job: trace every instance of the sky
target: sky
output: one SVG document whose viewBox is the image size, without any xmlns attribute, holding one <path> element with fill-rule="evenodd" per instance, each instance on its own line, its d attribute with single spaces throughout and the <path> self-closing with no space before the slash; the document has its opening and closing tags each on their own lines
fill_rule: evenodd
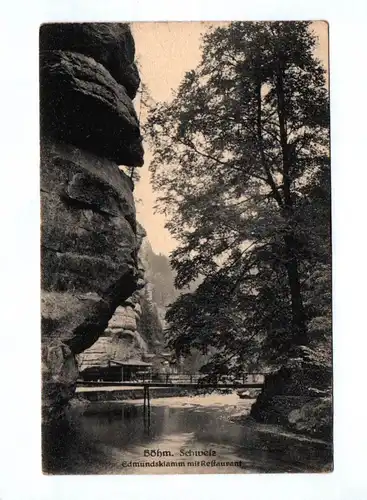
<svg viewBox="0 0 367 500">
<path fill-rule="evenodd" d="M 178 87 L 186 72 L 194 68 L 199 64 L 201 56 L 200 44 L 202 35 L 206 32 L 211 25 L 218 25 L 226 23 L 193 22 L 161 22 L 157 23 L 131 23 L 136 47 L 136 58 L 138 62 L 141 79 L 147 86 L 152 97 L 156 102 L 172 100 L 174 90 Z M 148 238 L 155 252 L 167 255 L 178 245 L 165 227 L 166 219 L 163 215 L 153 212 L 157 193 L 153 192 L 150 181 L 149 165 L 152 159 L 152 154 L 147 143 L 144 143 L 145 155 L 145 161 L 144 166 L 140 168 L 140 180 L 135 187 L 135 194 L 137 201 L 137 218 L 147 232 Z M 328 70 L 328 26 L 326 22 L 320 21 L 313 23 L 312 27 L 319 39 L 319 44 L 316 50 L 315 54 Z M 140 110 L 139 98 L 137 98 L 135 104 L 138 114 Z M 140 117 L 144 121 L 143 110 Z"/>
</svg>

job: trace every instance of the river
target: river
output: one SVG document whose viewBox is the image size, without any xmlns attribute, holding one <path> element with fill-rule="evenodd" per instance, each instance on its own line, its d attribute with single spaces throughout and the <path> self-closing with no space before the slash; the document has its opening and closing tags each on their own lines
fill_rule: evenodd
<svg viewBox="0 0 367 500">
<path fill-rule="evenodd" d="M 238 416 L 248 414 L 253 400 L 241 400 L 236 393 L 152 399 L 150 415 L 144 413 L 142 400 L 119 401 L 108 403 L 91 403 L 87 411 L 59 424 L 57 428 L 43 429 L 43 468 L 46 473 L 57 474 L 120 474 L 217 473 L 286 472 L 324 471 L 330 461 L 331 450 L 321 442 L 290 434 L 274 427 L 254 423 Z"/>
</svg>

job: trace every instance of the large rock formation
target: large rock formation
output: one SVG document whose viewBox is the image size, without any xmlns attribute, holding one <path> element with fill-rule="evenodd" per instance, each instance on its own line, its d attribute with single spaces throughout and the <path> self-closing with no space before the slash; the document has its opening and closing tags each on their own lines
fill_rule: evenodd
<svg viewBox="0 0 367 500">
<path fill-rule="evenodd" d="M 145 271 L 145 275 L 147 283 L 146 290 L 146 296 L 147 300 L 156 311 L 162 324 L 165 325 L 165 314 L 168 306 L 174 302 L 179 295 L 179 291 L 175 288 L 174 283 L 175 276 L 170 264 L 169 258 L 162 254 L 155 254 L 148 239 L 143 239 L 142 246 L 140 252 L 141 258 Z"/>
<path fill-rule="evenodd" d="M 259 422 L 279 424 L 297 432 L 301 432 L 316 437 L 331 441 L 332 437 L 332 378 L 331 353 L 319 348 L 318 350 L 305 347 L 300 347 L 278 371 L 266 377 L 263 389 L 251 409 L 251 415 Z"/>
<path fill-rule="evenodd" d="M 138 260 L 138 267 L 141 276 L 138 289 L 134 294 L 117 308 L 110 320 L 106 329 L 101 337 L 90 347 L 77 357 L 80 372 L 89 368 L 105 366 L 114 361 L 121 362 L 134 360 L 140 362 L 150 359 L 157 352 L 164 350 L 163 325 L 159 317 L 159 309 L 153 298 L 154 285 L 149 280 L 150 274 L 150 260 L 146 250 L 151 248 L 143 228 L 138 223 L 137 234 L 139 243 Z"/>
<path fill-rule="evenodd" d="M 66 403 L 73 395 L 78 374 L 75 357 L 93 344 L 104 331 L 117 307 L 122 304 L 138 289 L 141 276 L 137 255 L 140 239 L 136 237 L 137 230 L 131 180 L 119 169 L 118 165 L 141 166 L 144 160 L 138 120 L 131 99 L 135 96 L 139 83 L 139 78 L 134 62 L 134 43 L 129 27 L 125 24 L 86 23 L 76 24 L 44 24 L 40 31 L 41 173 L 42 245 L 42 352 L 43 374 L 43 415 L 45 419 L 58 417 L 62 414 Z"/>
</svg>

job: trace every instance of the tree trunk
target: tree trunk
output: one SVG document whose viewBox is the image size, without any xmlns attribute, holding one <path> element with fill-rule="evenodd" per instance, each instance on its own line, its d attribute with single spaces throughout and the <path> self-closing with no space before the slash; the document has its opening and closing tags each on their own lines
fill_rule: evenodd
<svg viewBox="0 0 367 500">
<path fill-rule="evenodd" d="M 284 96 L 283 73 L 284 69 L 279 64 L 278 68 L 276 85 L 277 95 L 277 107 L 279 123 L 281 148 L 282 152 L 283 172 L 284 215 L 289 225 L 287 232 L 284 236 L 284 240 L 287 258 L 286 263 L 286 268 L 291 299 L 293 332 L 296 345 L 307 345 L 307 333 L 305 317 L 299 273 L 299 266 L 297 254 L 297 244 L 292 227 L 293 203 L 291 192 L 291 180 L 289 152 L 287 133 L 287 120 L 285 100 Z"/>
<path fill-rule="evenodd" d="M 267 177 L 267 181 L 273 193 L 274 198 L 282 211 L 285 218 L 289 224 L 287 231 L 283 238 L 284 239 L 286 254 L 286 264 L 285 264 L 290 292 L 292 316 L 293 334 L 294 344 L 299 345 L 307 345 L 307 333 L 304 309 L 301 291 L 297 253 L 297 243 L 293 232 L 291 228 L 293 211 L 293 205 L 291 193 L 291 188 L 290 165 L 288 151 L 285 102 L 284 98 L 283 79 L 282 68 L 278 67 L 276 88 L 277 90 L 277 107 L 279 122 L 283 167 L 283 189 L 284 197 L 282 198 L 270 170 L 265 157 L 264 152 L 262 132 L 262 110 L 261 87 L 261 81 L 259 80 L 256 86 L 257 110 L 257 132 L 260 158 Z"/>
<path fill-rule="evenodd" d="M 292 234 L 284 236 L 284 239 L 287 256 L 286 269 L 288 278 L 288 282 L 290 290 L 292 313 L 292 321 L 294 333 L 293 337 L 296 345 L 307 345 L 307 333 L 304 309 L 302 297 L 297 257 L 295 253 L 296 251 L 296 243 Z"/>
</svg>

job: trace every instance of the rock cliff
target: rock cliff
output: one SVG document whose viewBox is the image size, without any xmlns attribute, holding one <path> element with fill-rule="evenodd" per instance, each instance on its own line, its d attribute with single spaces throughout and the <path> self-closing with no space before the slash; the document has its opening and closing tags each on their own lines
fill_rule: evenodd
<svg viewBox="0 0 367 500">
<path fill-rule="evenodd" d="M 145 270 L 145 274 L 147 282 L 146 293 L 147 300 L 156 311 L 162 324 L 165 325 L 165 314 L 168 306 L 176 300 L 179 295 L 179 291 L 175 288 L 174 283 L 175 276 L 170 264 L 169 258 L 162 254 L 156 254 L 153 250 L 147 238 L 143 240 L 140 253 L 142 262 Z"/>
<path fill-rule="evenodd" d="M 137 235 L 139 240 L 138 265 L 140 276 L 138 290 L 128 299 L 117 308 L 110 320 L 106 329 L 96 342 L 77 357 L 80 372 L 88 368 L 105 365 L 110 361 L 143 361 L 147 358 L 151 359 L 154 355 L 163 351 L 165 347 L 162 316 L 164 305 L 160 300 L 157 304 L 154 257 L 157 257 L 152 250 L 143 228 L 138 223 L 137 228 Z M 172 280 L 168 280 L 165 286 L 173 286 Z"/>
<path fill-rule="evenodd" d="M 134 63 L 134 41 L 128 25 L 114 23 L 44 24 L 40 30 L 40 123 L 41 127 L 42 293 L 42 345 L 43 417 L 47 420 L 61 416 L 66 403 L 73 395 L 78 374 L 76 356 L 92 345 L 105 330 L 115 310 L 135 293 L 141 284 L 141 272 L 138 261 L 138 249 L 142 239 L 137 236 L 137 229 L 132 181 L 119 169 L 119 165 L 138 167 L 143 164 L 143 152 L 138 119 L 132 102 L 139 85 L 139 76 Z"/>
</svg>

